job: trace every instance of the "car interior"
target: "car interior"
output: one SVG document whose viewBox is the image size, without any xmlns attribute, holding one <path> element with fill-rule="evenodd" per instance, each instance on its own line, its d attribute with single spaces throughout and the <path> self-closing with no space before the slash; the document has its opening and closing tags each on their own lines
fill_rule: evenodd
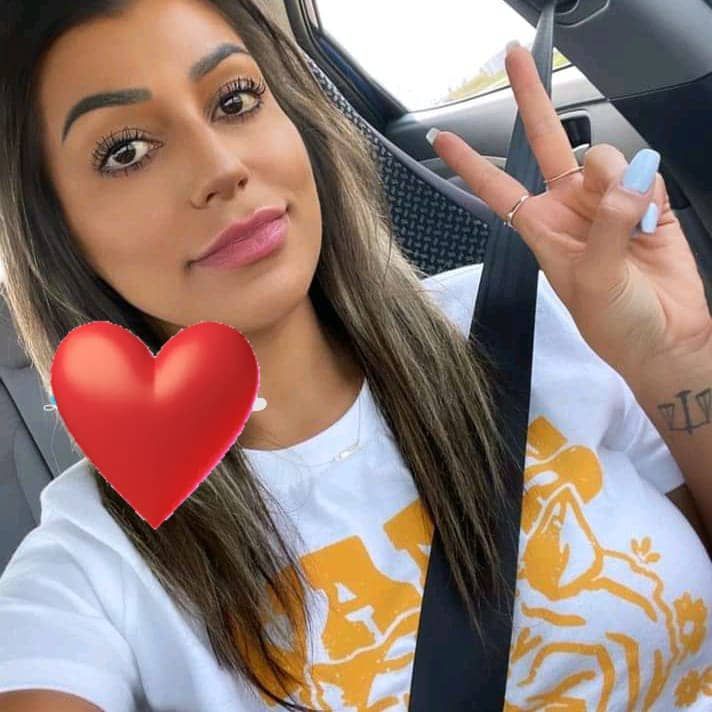
<svg viewBox="0 0 712 712">
<path fill-rule="evenodd" d="M 556 7 L 555 45 L 572 63 L 553 71 L 552 98 L 580 164 L 588 146 L 606 142 L 619 148 L 629 161 L 640 148 L 651 147 L 662 154 L 661 172 L 666 181 L 672 206 L 682 225 L 704 281 L 708 302 L 712 306 L 712 167 L 705 158 L 712 154 L 712 133 L 705 128 L 712 124 L 712 45 L 708 42 L 712 16 L 711 0 L 571 0 L 562 0 Z M 424 137 L 431 127 L 454 131 L 500 168 L 505 166 L 517 108 L 511 89 L 506 86 L 425 109 L 409 110 L 331 36 L 319 16 L 319 0 L 260 0 L 259 4 L 296 40 L 323 91 L 366 137 L 377 161 L 396 237 L 412 261 L 428 275 L 483 261 L 488 239 L 498 217 L 439 158 Z M 45 409 L 50 400 L 21 346 L 4 297 L 0 302 L 0 574 L 25 536 L 40 523 L 40 493 L 46 485 L 81 458 L 54 411 Z M 542 3 L 538 0 L 501 0 L 535 27 Z"/>
</svg>

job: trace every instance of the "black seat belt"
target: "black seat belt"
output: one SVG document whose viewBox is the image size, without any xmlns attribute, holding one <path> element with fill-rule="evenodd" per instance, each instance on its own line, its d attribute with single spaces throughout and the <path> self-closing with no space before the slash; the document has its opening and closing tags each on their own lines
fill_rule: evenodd
<svg viewBox="0 0 712 712">
<path fill-rule="evenodd" d="M 481 623 L 485 647 L 470 622 L 446 560 L 437 527 L 433 537 L 419 623 L 409 706 L 410 712 L 459 711 L 500 712 L 504 706 L 512 628 L 514 592 L 516 582 L 526 441 L 528 425 L 536 300 L 539 266 L 533 254 L 521 237 L 497 218 L 487 248 L 471 331 L 501 371 L 499 408 L 500 429 L 516 461 L 509 463 L 505 475 L 509 508 L 500 514 L 496 537 L 502 563 L 502 573 L 511 589 L 503 606 L 488 599 L 481 607 Z M 529 144 L 518 111 L 504 171 L 519 180 L 533 196 L 544 189 L 544 181 Z M 556 0 L 549 0 L 540 15 L 532 53 L 545 88 L 551 96 L 553 40 Z"/>
</svg>

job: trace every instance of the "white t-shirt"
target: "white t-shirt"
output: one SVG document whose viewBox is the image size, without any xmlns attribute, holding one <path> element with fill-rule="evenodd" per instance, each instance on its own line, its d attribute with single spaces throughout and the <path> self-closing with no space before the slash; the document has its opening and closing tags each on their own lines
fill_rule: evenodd
<svg viewBox="0 0 712 712">
<path fill-rule="evenodd" d="M 506 710 L 708 710 L 712 709 L 712 641 L 709 614 L 712 603 L 712 564 L 693 528 L 664 494 L 685 482 L 671 454 L 621 377 L 586 345 L 563 304 L 540 271 L 522 523 Z M 103 506 L 85 460 L 81 460 L 42 490 L 42 523 L 25 537 L 0 579 L 0 691 L 27 688 L 59 689 L 87 699 L 106 711 L 216 712 L 269 710 L 277 708 L 217 665 L 203 628 L 180 612 Z M 417 491 L 365 383 L 356 403 L 338 421 L 309 440 L 280 452 L 295 460 L 298 453 L 308 463 L 321 463 L 354 442 L 360 412 L 362 447 L 347 459 L 308 471 L 265 451 L 246 451 L 262 479 L 274 491 L 304 538 L 300 558 L 316 589 L 312 656 L 304 667 L 300 701 L 325 710 L 406 710 L 432 528 L 424 531 Z M 424 280 L 431 296 L 465 335 L 469 332 L 482 265 L 469 265 Z"/>
</svg>

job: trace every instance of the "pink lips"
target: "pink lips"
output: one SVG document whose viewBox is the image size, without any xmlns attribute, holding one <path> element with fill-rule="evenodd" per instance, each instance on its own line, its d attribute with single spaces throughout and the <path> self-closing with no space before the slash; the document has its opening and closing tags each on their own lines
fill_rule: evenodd
<svg viewBox="0 0 712 712">
<path fill-rule="evenodd" d="M 289 219 L 284 207 L 267 207 L 257 211 L 248 219 L 235 222 L 222 232 L 209 248 L 193 262 L 196 266 L 215 267 L 237 267 L 251 263 L 270 254 L 280 247 L 285 241 Z"/>
<path fill-rule="evenodd" d="M 281 216 L 274 218 L 269 222 L 263 223 L 246 235 L 242 234 L 206 256 L 195 263 L 195 266 L 228 269 L 247 265 L 275 252 L 285 243 L 289 219 L 284 211 Z"/>
</svg>

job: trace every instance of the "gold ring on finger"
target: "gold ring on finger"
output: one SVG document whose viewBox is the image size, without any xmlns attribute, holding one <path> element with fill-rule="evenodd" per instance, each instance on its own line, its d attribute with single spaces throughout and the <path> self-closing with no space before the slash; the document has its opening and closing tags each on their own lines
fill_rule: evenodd
<svg viewBox="0 0 712 712">
<path fill-rule="evenodd" d="M 522 205 L 527 199 L 532 196 L 528 193 L 527 193 L 521 197 L 513 207 L 506 215 L 505 223 L 510 229 L 515 229 L 512 222 L 517 212 Z"/>
<path fill-rule="evenodd" d="M 547 187 L 554 182 L 574 173 L 580 172 L 584 170 L 584 166 L 578 166 L 578 167 L 568 170 L 548 180 L 543 181 Z"/>
</svg>

